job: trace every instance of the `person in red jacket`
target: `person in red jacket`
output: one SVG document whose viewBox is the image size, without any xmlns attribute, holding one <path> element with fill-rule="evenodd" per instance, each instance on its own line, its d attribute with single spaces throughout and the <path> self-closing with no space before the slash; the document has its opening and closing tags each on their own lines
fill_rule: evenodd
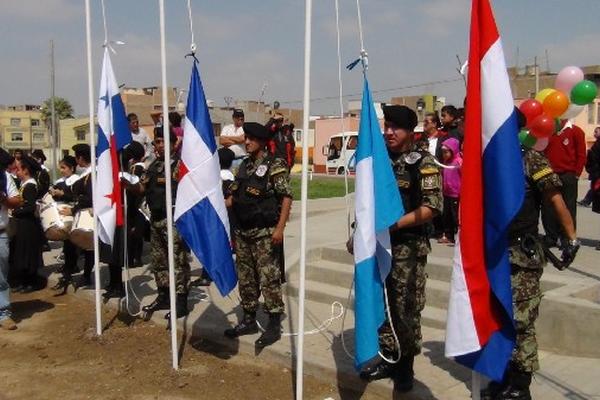
<svg viewBox="0 0 600 400">
<path fill-rule="evenodd" d="M 582 172 L 586 163 L 586 149 L 585 134 L 582 129 L 575 125 L 570 121 L 566 121 L 561 131 L 551 137 L 545 153 L 554 172 L 558 174 L 562 183 L 561 193 L 574 222 L 576 224 L 576 214 L 578 191 L 578 179 Z M 564 240 L 564 234 L 561 229 L 559 223 L 551 205 L 544 204 L 542 211 L 542 221 L 546 235 L 545 239 L 548 246 L 556 246 L 558 241 Z"/>
</svg>

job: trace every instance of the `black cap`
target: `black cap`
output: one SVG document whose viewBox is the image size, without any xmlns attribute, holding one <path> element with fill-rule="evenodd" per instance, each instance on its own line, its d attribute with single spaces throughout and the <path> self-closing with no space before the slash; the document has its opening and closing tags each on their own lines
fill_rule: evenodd
<svg viewBox="0 0 600 400">
<path fill-rule="evenodd" d="M 63 163 L 70 167 L 72 168 L 70 169 L 74 169 L 77 167 L 77 163 L 75 157 L 69 155 L 65 155 L 61 161 Z"/>
<path fill-rule="evenodd" d="M 46 157 L 42 149 L 36 149 L 30 154 L 35 158 L 40 159 L 42 163 L 46 161 L 47 158 Z"/>
<path fill-rule="evenodd" d="M 259 139 L 267 140 L 271 139 L 272 135 L 266 127 L 259 123 L 253 122 L 248 122 L 243 124 L 244 133 L 249 136 Z"/>
<path fill-rule="evenodd" d="M 27 168 L 31 175 L 35 174 L 41 170 L 41 166 L 40 165 L 35 159 L 30 156 L 23 156 L 20 161 L 22 165 L 23 165 Z"/>
<path fill-rule="evenodd" d="M 154 127 L 154 139 L 160 138 L 164 139 L 164 130 L 162 126 L 158 127 Z M 170 133 L 169 137 L 170 139 L 170 143 L 172 146 L 176 144 L 177 137 L 171 126 L 169 127 Z"/>
<path fill-rule="evenodd" d="M 230 149 L 226 147 L 223 147 L 218 150 L 218 154 L 220 167 L 222 169 L 228 169 L 231 167 L 232 163 L 235 158 L 235 153 Z"/>
<path fill-rule="evenodd" d="M 0 168 L 5 168 L 13 162 L 14 162 L 14 157 L 9 154 L 5 149 L 1 148 L 0 149 Z"/>
<path fill-rule="evenodd" d="M 140 143 L 136 141 L 132 141 L 126 148 L 127 154 L 129 159 L 141 159 L 145 156 L 145 151 L 144 146 Z"/>
<path fill-rule="evenodd" d="M 418 123 L 417 116 L 413 110 L 406 106 L 402 105 L 391 105 L 389 106 L 383 106 L 384 119 L 389 122 L 394 123 L 399 128 L 404 129 L 410 132 L 414 131 L 414 130 Z"/>
<path fill-rule="evenodd" d="M 241 109 L 234 109 L 232 116 L 233 118 L 244 117 L 244 111 Z"/>
</svg>

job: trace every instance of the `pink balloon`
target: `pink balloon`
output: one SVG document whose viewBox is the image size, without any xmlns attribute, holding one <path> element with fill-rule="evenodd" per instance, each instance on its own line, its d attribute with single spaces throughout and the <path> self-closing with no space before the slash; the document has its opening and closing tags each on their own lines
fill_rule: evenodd
<svg viewBox="0 0 600 400">
<path fill-rule="evenodd" d="M 556 89 L 561 91 L 564 93 L 569 94 L 574 86 L 578 83 L 584 79 L 584 74 L 582 70 L 578 67 L 574 66 L 567 66 L 560 71 L 556 77 L 555 86 Z"/>
<path fill-rule="evenodd" d="M 539 138 L 536 142 L 533 147 L 534 150 L 541 152 L 545 150 L 549 143 L 549 138 Z"/>
</svg>

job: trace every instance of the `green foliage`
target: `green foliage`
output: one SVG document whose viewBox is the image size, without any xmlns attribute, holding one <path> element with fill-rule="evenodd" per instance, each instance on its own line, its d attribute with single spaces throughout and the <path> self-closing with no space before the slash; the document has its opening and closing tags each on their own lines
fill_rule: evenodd
<svg viewBox="0 0 600 400">
<path fill-rule="evenodd" d="M 64 119 L 73 118 L 73 107 L 67 99 L 61 97 L 55 96 L 54 98 L 56 118 L 57 121 Z M 42 119 L 46 125 L 46 126 L 50 126 L 51 112 L 51 101 L 52 100 L 48 99 L 43 102 L 41 111 Z"/>
</svg>

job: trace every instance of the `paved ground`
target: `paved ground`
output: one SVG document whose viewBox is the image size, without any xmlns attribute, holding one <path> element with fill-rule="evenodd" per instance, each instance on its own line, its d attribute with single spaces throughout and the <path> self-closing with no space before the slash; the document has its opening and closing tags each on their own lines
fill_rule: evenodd
<svg viewBox="0 0 600 400">
<path fill-rule="evenodd" d="M 388 381 L 366 386 L 356 379 L 351 360 L 344 352 L 341 339 L 342 319 L 336 319 L 321 332 L 306 337 L 305 351 L 306 373 L 336 382 L 339 390 L 331 397 L 344 399 L 389 397 L 392 389 Z M 193 347 L 202 349 L 205 343 L 216 343 L 221 346 L 205 346 L 225 353 L 254 353 L 253 337 L 246 337 L 238 342 L 226 340 L 222 335 L 223 328 L 235 322 L 240 311 L 237 305 L 237 292 L 229 298 L 221 298 L 212 286 L 207 290 L 194 289 L 190 301 L 194 308 L 193 314 L 180 323 L 180 337 L 186 340 Z M 562 356 L 542 351 L 541 356 L 542 370 L 536 376 L 533 386 L 534 397 L 540 399 L 589 399 L 600 398 L 600 359 Z M 470 372 L 443 356 L 444 331 L 438 329 L 424 328 L 424 353 L 416 359 L 416 371 L 419 382 L 413 394 L 401 398 L 427 399 L 462 399 L 469 398 Z M 340 246 L 346 235 L 346 219 L 345 203 L 343 199 L 312 200 L 309 205 L 308 248 L 327 246 Z M 600 235 L 600 216 L 580 206 L 578 220 L 579 234 L 584 244 L 574 266 L 568 271 L 560 272 L 548 267 L 545 273 L 551 275 L 559 274 L 592 280 L 600 281 L 600 252 L 593 249 Z M 258 354 L 261 359 L 272 360 L 292 369 L 295 356 L 295 342 L 293 337 L 285 337 L 282 341 Z M 300 239 L 299 224 L 300 205 L 295 202 L 291 219 L 286 230 L 286 245 L 288 265 L 297 260 Z M 145 267 L 131 271 L 133 288 L 144 305 L 153 299 L 153 283 Z M 308 301 L 306 305 L 306 331 L 312 329 L 331 316 L 330 306 Z M 292 297 L 286 297 L 287 313 L 284 327 L 287 332 L 295 332 L 297 325 L 297 300 Z M 345 321 L 344 336 L 348 347 L 352 349 L 353 314 L 349 312 Z M 435 244 L 433 254 L 438 257 L 451 257 L 453 249 Z M 92 299 L 92 291 L 78 291 L 78 294 Z M 137 303 L 133 298 L 129 307 L 132 312 L 138 309 Z M 163 324 L 162 314 L 153 316 L 156 323 Z M 117 306 L 115 301 L 108 306 Z"/>
</svg>

